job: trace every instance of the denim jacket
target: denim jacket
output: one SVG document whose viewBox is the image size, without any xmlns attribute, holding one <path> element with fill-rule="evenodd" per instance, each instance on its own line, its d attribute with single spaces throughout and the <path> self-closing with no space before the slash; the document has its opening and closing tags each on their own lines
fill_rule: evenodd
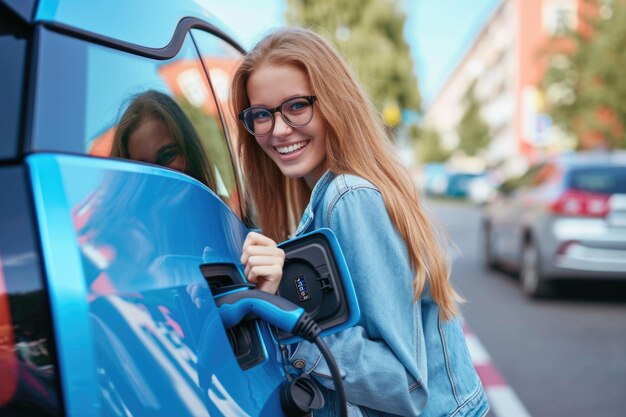
<svg viewBox="0 0 626 417">
<path fill-rule="evenodd" d="M 350 416 L 432 416 L 476 417 L 485 415 L 489 409 L 489 404 L 468 352 L 459 318 L 446 321 L 440 320 L 438 307 L 426 292 L 419 300 L 414 301 L 412 282 L 415 274 L 410 266 L 406 245 L 389 217 L 379 190 L 367 180 L 351 175 L 335 175 L 327 171 L 315 186 L 296 233 L 298 235 L 323 227 L 328 227 L 336 234 L 345 256 L 354 284 L 362 315 L 359 323 L 353 327 L 324 338 L 334 356 L 341 371 L 346 391 Z M 292 349 L 289 359 L 289 371 L 308 373 L 321 385 L 326 404 L 323 409 L 314 412 L 315 417 L 339 416 L 339 408 L 329 369 L 316 346 L 304 341 Z"/>
</svg>

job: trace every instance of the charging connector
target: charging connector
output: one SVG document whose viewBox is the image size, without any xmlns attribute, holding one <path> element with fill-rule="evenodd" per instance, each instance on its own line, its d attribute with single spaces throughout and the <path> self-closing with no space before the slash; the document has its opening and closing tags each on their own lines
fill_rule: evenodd
<svg viewBox="0 0 626 417">
<path fill-rule="evenodd" d="M 265 321 L 281 330 L 289 332 L 313 343 L 317 346 L 330 369 L 335 389 L 338 395 L 341 408 L 341 416 L 347 417 L 347 402 L 342 378 L 338 367 L 327 345 L 319 335 L 321 331 L 317 323 L 306 313 L 304 309 L 281 297 L 258 290 L 241 288 L 229 293 L 217 295 L 215 299 L 223 323 L 226 328 L 234 327 L 245 318 L 258 318 Z M 318 402 L 310 401 L 318 407 L 324 406 Z M 305 414 L 292 414 L 293 415 L 307 415 Z"/>
</svg>

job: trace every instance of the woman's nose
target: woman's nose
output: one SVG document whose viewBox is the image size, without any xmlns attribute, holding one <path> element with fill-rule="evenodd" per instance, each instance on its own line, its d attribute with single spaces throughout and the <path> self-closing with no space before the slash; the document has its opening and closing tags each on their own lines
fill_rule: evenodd
<svg viewBox="0 0 626 417">
<path fill-rule="evenodd" d="M 275 120 L 273 130 L 273 136 L 282 136 L 290 134 L 293 132 L 293 128 L 285 122 L 283 114 L 277 112 L 275 115 Z"/>
</svg>

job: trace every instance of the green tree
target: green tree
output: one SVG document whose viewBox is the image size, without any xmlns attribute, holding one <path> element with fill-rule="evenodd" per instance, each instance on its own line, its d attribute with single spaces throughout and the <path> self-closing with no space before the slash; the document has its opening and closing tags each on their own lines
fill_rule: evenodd
<svg viewBox="0 0 626 417">
<path fill-rule="evenodd" d="M 384 114 L 388 114 L 390 127 L 397 121 L 398 110 L 420 111 L 421 101 L 409 47 L 404 37 L 406 15 L 400 8 L 399 0 L 287 0 L 287 23 L 308 27 L 328 37 L 348 60 L 363 83 L 378 109 Z"/>
<path fill-rule="evenodd" d="M 418 139 L 415 148 L 416 159 L 421 163 L 436 162 L 445 162 L 450 156 L 450 152 L 446 151 L 442 146 L 442 141 L 440 133 L 436 129 L 428 128 L 420 131 L 415 124 L 412 128 L 416 132 L 412 132 Z"/>
<path fill-rule="evenodd" d="M 469 87 L 464 96 L 465 111 L 457 128 L 457 132 L 459 136 L 459 147 L 467 156 L 475 156 L 489 144 L 490 136 L 489 126 L 485 122 L 480 115 L 481 105 L 475 94 L 475 81 Z"/>
<path fill-rule="evenodd" d="M 623 50 L 626 42 L 626 0 L 584 0 L 595 13 L 583 17 L 583 30 L 567 32 L 564 36 L 565 42 L 561 38 L 555 40 L 554 47 L 550 48 L 550 64 L 543 81 L 543 87 L 546 92 L 548 110 L 556 124 L 576 138 L 579 147 L 585 147 L 590 140 L 592 144 L 599 142 L 608 148 L 626 148 L 626 133 L 624 124 L 626 120 L 626 79 L 623 75 L 626 64 L 626 55 Z"/>
</svg>

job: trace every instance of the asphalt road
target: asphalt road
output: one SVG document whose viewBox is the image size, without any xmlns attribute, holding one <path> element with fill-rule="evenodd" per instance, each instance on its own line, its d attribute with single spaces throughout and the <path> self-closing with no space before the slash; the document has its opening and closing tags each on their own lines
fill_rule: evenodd
<svg viewBox="0 0 626 417">
<path fill-rule="evenodd" d="M 441 220 L 454 244 L 450 249 L 453 255 L 452 281 L 467 300 L 462 309 L 465 320 L 490 355 L 492 362 L 522 403 L 530 416 L 537 417 L 567 416 L 572 417 L 626 417 L 626 283 L 576 283 L 559 287 L 556 297 L 538 301 L 527 299 L 520 291 L 519 283 L 513 275 L 498 271 L 488 271 L 483 266 L 479 229 L 480 223 L 480 209 L 470 204 L 447 201 L 431 201 L 429 205 L 434 215 Z M 491 412 L 489 416 L 508 417 L 504 414 Z"/>
</svg>

